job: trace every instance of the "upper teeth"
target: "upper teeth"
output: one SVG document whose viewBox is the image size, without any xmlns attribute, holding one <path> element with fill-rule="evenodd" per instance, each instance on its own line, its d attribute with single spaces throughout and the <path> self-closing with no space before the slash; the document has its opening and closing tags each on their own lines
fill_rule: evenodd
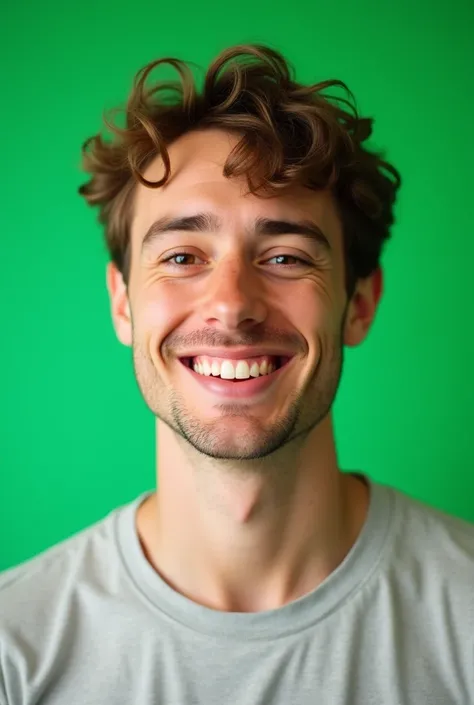
<svg viewBox="0 0 474 705">
<path fill-rule="evenodd" d="M 246 379 L 268 374 L 276 370 L 276 366 L 271 360 L 270 356 L 259 356 L 261 357 L 245 360 L 235 360 L 198 356 L 193 359 L 193 368 L 196 373 L 208 376 L 219 376 L 224 379 Z"/>
</svg>

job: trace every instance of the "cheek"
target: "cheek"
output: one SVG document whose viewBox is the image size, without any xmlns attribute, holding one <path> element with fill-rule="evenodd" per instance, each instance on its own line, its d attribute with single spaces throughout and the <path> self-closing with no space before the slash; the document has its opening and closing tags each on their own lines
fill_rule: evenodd
<svg viewBox="0 0 474 705">
<path fill-rule="evenodd" d="M 317 281 L 305 282 L 306 286 L 300 288 L 299 295 L 294 297 L 293 302 L 300 301 L 300 305 L 286 305 L 287 315 L 307 341 L 310 367 L 317 364 L 321 358 L 324 362 L 333 358 L 335 348 L 339 348 L 339 344 L 342 310 L 342 302 L 332 286 L 332 281 Z"/>
<path fill-rule="evenodd" d="M 320 334 L 333 329 L 335 324 L 339 319 L 339 312 L 340 304 L 333 289 L 327 281 L 307 281 L 301 283 L 300 287 L 292 293 L 291 300 L 284 304 L 289 317 L 302 332 L 307 332 L 312 338 L 316 334 Z"/>
<path fill-rule="evenodd" d="M 134 336 L 137 342 L 154 351 L 159 349 L 163 341 L 170 332 L 180 325 L 189 313 L 190 297 L 184 295 L 184 291 L 178 291 L 179 287 L 168 287 L 157 283 L 143 287 L 137 294 L 134 304 Z"/>
<path fill-rule="evenodd" d="M 135 346 L 143 349 L 147 358 L 151 358 L 156 369 L 161 369 L 163 350 L 162 348 L 163 342 L 171 332 L 180 326 L 184 319 L 188 316 L 189 298 L 176 291 L 176 287 L 168 287 L 161 285 L 155 285 L 144 288 L 140 293 L 135 302 L 135 309 L 137 313 L 134 320 L 134 328 Z"/>
</svg>

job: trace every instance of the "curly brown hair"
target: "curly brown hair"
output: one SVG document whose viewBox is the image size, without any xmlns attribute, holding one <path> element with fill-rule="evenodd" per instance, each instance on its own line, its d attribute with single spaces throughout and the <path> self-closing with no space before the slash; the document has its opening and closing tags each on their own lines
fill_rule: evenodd
<svg viewBox="0 0 474 705">
<path fill-rule="evenodd" d="M 180 136 L 194 129 L 217 128 L 236 133 L 240 139 L 228 157 L 223 172 L 225 178 L 246 176 L 249 191 L 259 196 L 272 195 L 286 185 L 299 184 L 314 190 L 332 189 L 343 227 L 347 293 L 351 298 L 357 279 L 369 277 L 378 267 L 383 244 L 389 238 L 396 194 L 401 182 L 399 172 L 383 159 L 383 153 L 367 149 L 362 143 L 372 134 L 373 119 L 358 115 L 353 94 L 341 80 L 329 80 L 306 86 L 295 81 L 292 67 L 278 51 L 259 44 L 234 46 L 220 53 L 207 70 L 202 91 L 198 91 L 188 62 L 173 58 L 164 58 L 151 62 L 137 73 L 125 110 L 125 126 L 121 127 L 105 119 L 113 139 L 105 139 L 99 134 L 88 139 L 83 146 L 83 167 L 92 176 L 78 190 L 90 205 L 99 207 L 99 220 L 105 227 L 105 240 L 110 255 L 128 286 L 130 269 L 130 228 L 135 187 L 139 182 L 150 188 L 158 188 L 167 182 L 171 169 L 167 147 Z M 163 81 L 147 86 L 149 74 L 160 64 L 169 64 L 179 72 L 180 82 Z M 158 182 L 150 182 L 142 175 L 147 166 L 158 154 L 164 162 L 165 174 Z M 347 97 L 328 95 L 326 90 L 341 89 Z"/>
</svg>

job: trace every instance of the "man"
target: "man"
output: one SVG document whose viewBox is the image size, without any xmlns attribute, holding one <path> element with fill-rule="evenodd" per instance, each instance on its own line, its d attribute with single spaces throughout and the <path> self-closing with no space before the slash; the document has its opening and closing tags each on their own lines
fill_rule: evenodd
<svg viewBox="0 0 474 705">
<path fill-rule="evenodd" d="M 343 347 L 361 344 L 370 330 L 382 292 L 381 249 L 390 232 L 399 177 L 397 170 L 362 144 L 371 132 L 371 121 L 357 116 L 349 103 L 327 96 L 326 89 L 345 87 L 335 81 L 304 87 L 294 81 L 283 57 L 269 48 L 248 45 L 223 52 L 209 68 L 200 94 L 185 63 L 169 60 L 182 74 L 182 89 L 148 85 L 152 64 L 139 74 L 127 107 L 125 124 L 107 141 L 97 135 L 84 146 L 84 164 L 91 178 L 80 190 L 91 205 L 98 205 L 111 257 L 106 273 L 113 320 L 119 342 L 132 347 L 135 373 L 141 393 L 156 418 L 158 489 L 115 511 L 99 523 L 1 576 L 0 703 L 11 705 L 99 705 L 203 704 L 262 705 L 327 703 L 331 705 L 474 703 L 474 526 L 425 506 L 360 474 L 340 471 L 330 414 L 342 372 Z"/>
</svg>

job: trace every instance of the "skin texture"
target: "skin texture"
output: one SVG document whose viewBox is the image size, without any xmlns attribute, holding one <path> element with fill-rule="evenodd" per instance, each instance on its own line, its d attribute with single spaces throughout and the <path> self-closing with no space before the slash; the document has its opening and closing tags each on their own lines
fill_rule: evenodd
<svg viewBox="0 0 474 705">
<path fill-rule="evenodd" d="M 380 270 L 359 284 L 350 302 L 345 293 L 342 229 L 332 194 L 294 186 L 266 199 L 247 194 L 246 180 L 224 178 L 221 168 L 238 137 L 218 130 L 190 132 L 169 147 L 172 177 L 164 188 L 137 187 L 132 228 L 132 264 L 128 290 L 113 263 L 107 266 L 107 282 L 117 339 L 132 348 L 135 374 L 142 396 L 156 418 L 158 491 L 140 506 L 136 527 L 147 559 L 171 586 L 197 603 L 219 610 L 248 612 L 277 608 L 313 590 L 342 562 L 359 534 L 368 510 L 368 488 L 359 478 L 339 471 L 330 410 L 341 378 L 344 346 L 358 345 L 366 338 L 381 295 L 382 277 Z M 264 393 L 243 399 L 224 399 L 203 388 L 178 358 L 196 348 L 236 350 L 239 346 L 276 347 L 292 356 L 291 362 Z M 209 211 L 221 220 L 221 227 L 199 232 L 173 231 L 142 246 L 143 239 L 153 223 L 164 216 L 188 216 Z M 329 246 L 297 234 L 255 235 L 254 222 L 256 218 L 311 222 L 319 226 Z M 153 181 L 163 175 L 163 165 L 158 157 L 144 174 Z M 185 258 L 164 262 L 175 252 L 186 252 Z"/>
</svg>

